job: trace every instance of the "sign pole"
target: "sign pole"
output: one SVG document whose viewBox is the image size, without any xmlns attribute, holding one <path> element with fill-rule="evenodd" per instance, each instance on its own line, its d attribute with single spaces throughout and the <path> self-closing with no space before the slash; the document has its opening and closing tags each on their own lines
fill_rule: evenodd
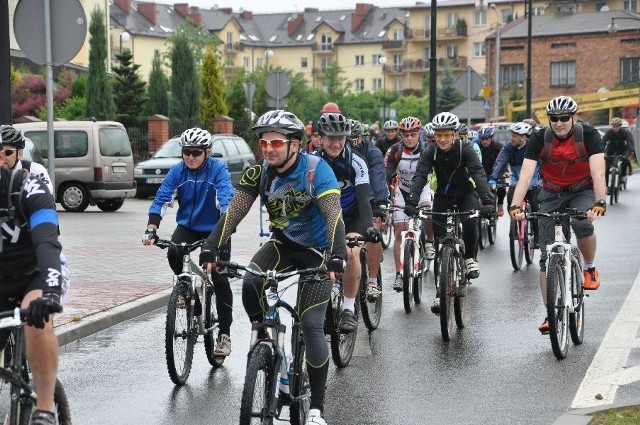
<svg viewBox="0 0 640 425">
<path fill-rule="evenodd" d="M 46 87 L 47 111 L 47 126 L 48 148 L 48 170 L 51 181 L 52 187 L 56 188 L 55 181 L 55 149 L 54 136 L 53 117 L 54 113 L 53 88 L 53 76 L 52 53 L 51 26 L 51 0 L 44 0 L 45 48 Z"/>
</svg>

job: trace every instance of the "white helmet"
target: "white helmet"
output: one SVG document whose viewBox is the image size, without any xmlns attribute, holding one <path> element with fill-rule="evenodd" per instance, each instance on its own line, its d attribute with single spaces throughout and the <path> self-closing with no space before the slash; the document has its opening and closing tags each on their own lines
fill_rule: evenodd
<svg viewBox="0 0 640 425">
<path fill-rule="evenodd" d="M 384 123 L 383 128 L 385 130 L 397 130 L 399 126 L 398 122 L 394 120 L 388 120 Z"/>
<path fill-rule="evenodd" d="M 456 115 L 449 112 L 443 112 L 436 115 L 432 120 L 432 129 L 437 130 L 444 129 L 457 130 L 460 124 L 459 119 Z"/>
<path fill-rule="evenodd" d="M 432 137 L 434 136 L 434 132 L 431 121 L 424 126 L 424 128 L 425 136 Z"/>
<path fill-rule="evenodd" d="M 517 134 L 522 135 L 528 135 L 531 130 L 531 126 L 529 124 L 522 122 L 518 122 L 513 124 L 510 126 L 510 131 Z"/>
<path fill-rule="evenodd" d="M 204 149 L 210 149 L 212 142 L 212 138 L 211 134 L 207 130 L 196 127 L 187 130 L 182 133 L 179 143 L 180 147 L 196 147 Z"/>
<path fill-rule="evenodd" d="M 259 117 L 256 123 L 252 128 L 259 139 L 263 133 L 270 132 L 275 132 L 286 136 L 291 139 L 302 140 L 304 136 L 305 126 L 293 113 L 282 110 L 272 110 Z"/>
<path fill-rule="evenodd" d="M 559 96 L 552 99 L 548 104 L 546 108 L 547 115 L 575 114 L 577 111 L 577 104 L 571 97 L 565 96 Z"/>
</svg>

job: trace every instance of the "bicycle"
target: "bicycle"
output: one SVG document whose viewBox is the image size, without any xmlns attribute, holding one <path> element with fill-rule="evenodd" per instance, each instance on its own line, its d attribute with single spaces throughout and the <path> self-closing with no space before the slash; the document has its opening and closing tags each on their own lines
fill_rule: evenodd
<svg viewBox="0 0 640 425">
<path fill-rule="evenodd" d="M 280 419 L 283 406 L 288 405 L 290 412 L 290 423 L 296 425 L 304 425 L 310 406 L 310 392 L 309 381 L 305 363 L 305 347 L 299 315 L 295 308 L 280 297 L 290 287 L 306 279 L 313 280 L 322 279 L 319 275 L 327 272 L 324 267 L 309 268 L 284 272 L 277 272 L 273 270 L 259 271 L 250 267 L 227 261 L 219 261 L 217 265 L 234 271 L 241 270 L 251 273 L 266 280 L 266 297 L 268 308 L 263 322 L 253 322 L 246 372 L 241 401 L 240 425 L 250 424 L 256 417 L 261 424 L 272 424 L 274 419 Z M 286 326 L 281 322 L 280 309 L 287 311 L 292 316 L 291 349 L 292 358 L 288 358 L 285 348 Z M 297 275 L 301 276 L 298 282 L 293 282 L 283 289 L 278 290 L 278 282 Z M 278 388 L 282 395 L 278 396 Z"/>
<path fill-rule="evenodd" d="M 530 217 L 545 217 L 555 221 L 554 242 L 546 246 L 548 255 L 546 269 L 547 289 L 547 300 L 546 305 L 549 324 L 549 333 L 553 352 L 557 359 L 564 359 L 568 352 L 568 334 L 575 345 L 582 344 L 584 337 L 584 297 L 582 260 L 580 252 L 571 242 L 571 228 L 569 224 L 569 219 L 587 219 L 587 213 L 568 208 L 563 212 L 541 213 L 543 212 L 529 213 Z"/>
<path fill-rule="evenodd" d="M 443 341 L 449 341 L 453 332 L 454 320 L 459 330 L 465 327 L 466 319 L 466 289 L 469 283 L 464 255 L 464 242 L 461 237 L 462 225 L 461 217 L 475 218 L 479 216 L 479 210 L 462 211 L 448 210 L 444 212 L 430 212 L 430 215 L 438 215 L 446 217 L 445 234 L 444 238 L 436 238 L 437 251 L 434 266 L 438 297 L 440 302 L 439 307 L 440 324 Z"/>
<path fill-rule="evenodd" d="M 385 208 L 385 216 L 382 220 L 382 225 L 380 230 L 381 236 L 381 242 L 383 249 L 387 249 L 390 245 L 393 239 L 394 231 L 394 223 L 392 210 Z"/>
<path fill-rule="evenodd" d="M 626 182 L 622 181 L 624 180 L 621 176 L 621 171 L 623 166 L 622 155 L 611 155 L 611 164 L 609 170 L 609 179 L 607 183 L 607 189 L 609 197 L 609 201 L 610 205 L 618 202 L 620 193 L 626 186 Z"/>
<path fill-rule="evenodd" d="M 359 257 L 361 268 L 361 275 L 358 296 L 364 324 L 370 330 L 374 330 L 378 328 L 382 311 L 382 285 L 381 266 L 379 269 L 376 278 L 379 295 L 373 298 L 367 296 L 367 292 L 369 276 L 367 259 L 366 255 L 367 253 L 366 242 L 374 242 L 365 236 L 363 237 L 347 237 L 347 241 L 346 245 L 351 248 L 358 246 L 360 247 L 360 253 Z"/>
<path fill-rule="evenodd" d="M 497 222 L 499 218 L 496 212 L 488 216 L 483 215 L 479 217 L 478 225 L 479 227 L 479 248 L 484 249 L 490 245 L 494 245 L 497 239 Z M 503 180 L 501 180 L 496 183 L 496 188 L 506 187 L 509 185 Z M 495 212 L 497 209 L 497 197 L 496 195 L 495 204 Z"/>
<path fill-rule="evenodd" d="M 193 359 L 194 347 L 199 336 L 203 334 L 206 357 L 212 367 L 217 368 L 223 364 L 225 357 L 215 355 L 215 335 L 218 329 L 218 321 L 213 283 L 207 273 L 191 259 L 190 253 L 203 245 L 206 240 L 200 240 L 190 244 L 186 243 L 175 243 L 169 240 L 158 239 L 155 244 L 162 249 L 174 247 L 183 259 L 182 273 L 175 278 L 173 289 L 168 302 L 165 332 L 165 350 L 168 373 L 175 385 L 183 385 L 189 377 Z M 202 315 L 202 300 L 204 300 L 204 319 Z"/>
<path fill-rule="evenodd" d="M 516 271 L 521 269 L 524 256 L 527 264 L 533 263 L 535 256 L 535 236 L 533 230 L 533 226 L 527 218 L 527 215 L 531 213 L 531 208 L 527 200 L 522 200 L 521 208 L 525 213 L 525 217 L 521 220 L 512 220 L 510 224 L 509 240 L 511 264 Z"/>
<path fill-rule="evenodd" d="M 28 425 L 36 405 L 36 394 L 32 386 L 32 380 L 31 371 L 27 361 L 26 355 L 24 333 L 24 318 L 27 312 L 17 307 L 13 310 L 0 312 L 0 328 L 9 333 L 8 338 L 0 358 L 0 379 L 4 382 L 9 384 L 10 406 L 8 415 L 4 423 L 10 425 Z M 56 423 L 63 425 L 71 425 L 72 421 L 68 399 L 62 383 L 56 378 L 54 397 Z"/>
</svg>

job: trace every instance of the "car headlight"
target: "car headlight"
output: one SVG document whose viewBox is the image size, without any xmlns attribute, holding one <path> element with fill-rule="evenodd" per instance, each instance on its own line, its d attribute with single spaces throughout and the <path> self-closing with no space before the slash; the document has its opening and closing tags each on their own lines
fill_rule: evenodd
<svg viewBox="0 0 640 425">
<path fill-rule="evenodd" d="M 142 168 L 140 168 L 136 167 L 135 169 L 134 167 L 134 175 L 140 175 L 144 174 L 144 172 Z"/>
</svg>

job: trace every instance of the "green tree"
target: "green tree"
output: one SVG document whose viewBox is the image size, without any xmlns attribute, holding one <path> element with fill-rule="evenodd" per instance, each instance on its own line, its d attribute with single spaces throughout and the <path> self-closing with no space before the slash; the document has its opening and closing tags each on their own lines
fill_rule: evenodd
<svg viewBox="0 0 640 425">
<path fill-rule="evenodd" d="M 245 71 L 234 73 L 226 91 L 226 104 L 228 108 L 228 116 L 234 119 L 235 126 L 237 134 L 249 141 L 253 140 L 252 139 L 250 128 L 251 121 L 249 116 L 248 107 L 244 90 L 244 83 L 246 78 Z"/>
<path fill-rule="evenodd" d="M 152 61 L 152 68 L 149 77 L 147 90 L 148 98 L 146 105 L 146 115 L 149 116 L 157 114 L 169 116 L 169 80 L 162 68 L 162 63 L 160 55 L 157 50 Z"/>
<path fill-rule="evenodd" d="M 112 69 L 116 76 L 114 84 L 114 98 L 117 108 L 116 119 L 126 127 L 140 127 L 144 122 L 144 107 L 146 99 L 145 88 L 146 83 L 141 78 L 138 72 L 140 65 L 132 63 L 133 58 L 132 53 L 129 49 L 124 49 L 122 53 L 115 55 L 120 64 Z"/>
<path fill-rule="evenodd" d="M 83 73 L 78 76 L 73 82 L 71 90 L 72 97 L 85 97 L 86 93 L 88 77 L 87 73 Z"/>
<path fill-rule="evenodd" d="M 106 72 L 107 50 L 106 28 L 104 24 L 105 20 L 104 14 L 97 6 L 91 13 L 89 32 L 90 36 L 89 47 L 89 72 L 86 95 L 87 103 L 86 116 L 102 120 L 112 120 L 115 116 L 115 105 L 113 99 L 111 85 Z"/>
<path fill-rule="evenodd" d="M 391 103 L 391 107 L 397 111 L 396 117 L 397 115 L 398 120 L 408 116 L 412 116 L 420 119 L 425 125 L 428 118 L 428 97 L 403 96 Z"/>
<path fill-rule="evenodd" d="M 57 118 L 63 118 L 67 120 L 81 120 L 86 118 L 85 114 L 86 108 L 86 98 L 79 96 L 75 96 L 66 100 L 62 105 L 54 107 L 54 113 Z M 45 115 L 45 120 L 46 118 L 46 112 Z"/>
<path fill-rule="evenodd" d="M 171 49 L 171 94 L 169 106 L 170 117 L 175 126 L 172 130 L 172 134 L 176 134 L 183 131 L 187 128 L 199 125 L 200 111 L 200 86 L 194 58 L 188 39 L 183 33 L 174 38 L 173 45 Z"/>
<path fill-rule="evenodd" d="M 190 46 L 196 64 L 202 63 L 203 57 L 203 53 L 210 47 L 215 49 L 219 43 L 218 39 L 212 35 L 204 28 L 195 25 L 189 17 L 180 22 L 175 33 L 168 38 L 169 42 L 175 45 L 175 40 L 181 37 L 186 37 Z M 169 52 L 165 58 L 167 60 L 171 63 L 171 52 Z"/>
<path fill-rule="evenodd" d="M 440 87 L 437 93 L 436 104 L 436 108 L 437 112 L 444 112 L 449 111 L 464 101 L 465 97 L 454 87 L 455 80 L 452 75 L 450 68 L 445 67 Z"/>
<path fill-rule="evenodd" d="M 228 109 L 225 100 L 225 88 L 222 77 L 221 72 L 219 59 L 217 53 L 212 47 L 208 47 L 203 59 L 201 70 L 202 89 L 201 94 L 201 108 L 200 115 L 202 123 L 209 123 L 213 124 L 215 117 L 228 114 Z"/>
<path fill-rule="evenodd" d="M 347 79 L 341 76 L 344 72 L 337 61 L 331 61 L 325 71 L 325 81 L 324 85 L 330 101 L 335 102 L 339 105 L 344 93 L 348 92 L 349 88 L 349 83 Z"/>
</svg>

